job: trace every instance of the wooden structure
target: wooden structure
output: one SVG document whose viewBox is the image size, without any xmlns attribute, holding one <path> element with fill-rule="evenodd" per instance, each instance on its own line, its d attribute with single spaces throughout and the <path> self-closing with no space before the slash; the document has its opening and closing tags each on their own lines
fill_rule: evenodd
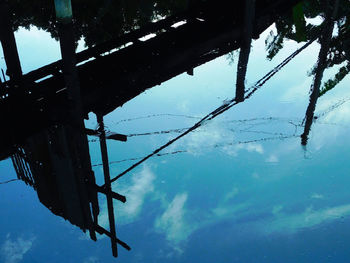
<svg viewBox="0 0 350 263">
<path fill-rule="evenodd" d="M 234 10 L 228 8 L 232 5 L 226 1 L 208 1 L 198 4 L 202 1 L 192 1 L 188 12 L 172 16 L 146 26 L 105 43 L 75 54 L 71 14 L 58 21 L 62 60 L 22 75 L 15 42 L 9 21 L 0 25 L 1 42 L 4 47 L 10 81 L 0 84 L 0 122 L 5 124 L 0 133 L 0 159 L 5 158 L 12 154 L 12 159 L 19 178 L 34 187 L 38 194 L 39 200 L 55 214 L 63 217 L 84 231 L 89 231 L 91 239 L 96 240 L 96 232 L 110 237 L 113 255 L 118 256 L 117 244 L 129 249 L 128 245 L 117 238 L 113 205 L 113 198 L 124 203 L 127 198 L 112 191 L 103 116 L 130 100 L 147 89 L 159 84 L 185 72 L 192 74 L 194 68 L 242 46 L 236 96 L 241 99 L 244 92 L 244 81 L 249 55 L 251 38 L 255 38 L 275 21 L 277 16 L 287 10 L 298 1 L 276 0 L 250 0 L 237 2 Z M 92 170 L 86 133 L 98 134 L 100 142 L 105 182 L 103 186 L 96 185 L 94 174 Z M 102 228 L 98 223 L 99 207 L 97 193 L 106 194 L 109 222 L 109 230 Z M 83 118 L 90 112 L 96 113 L 99 126 L 98 132 L 85 129 Z M 60 6 L 60 0 L 56 0 L 56 9 Z M 63 13 L 57 12 L 59 19 Z M 1 7 L 6 5 L 0 0 Z"/>
<path fill-rule="evenodd" d="M 196 67 L 240 47 L 243 33 L 242 29 L 243 17 L 239 8 L 245 8 L 240 6 L 243 2 L 239 2 L 236 9 L 229 13 L 224 3 L 218 7 L 206 6 L 199 11 L 186 14 L 179 14 L 151 24 L 140 29 L 77 54 L 76 53 L 77 72 L 80 84 L 80 90 L 84 117 L 89 112 L 99 112 L 104 115 L 112 111 L 145 90 L 185 72 L 190 72 Z M 22 79 L 23 87 L 18 91 L 12 88 L 12 82 L 3 83 L 0 88 L 0 111 L 4 113 L 0 117 L 0 121 L 6 124 L 7 128 L 0 131 L 0 137 L 7 140 L 0 139 L 0 146 L 3 151 L 3 155 L 0 159 L 8 155 L 13 144 L 20 144 L 23 138 L 52 125 L 64 122 L 67 118 L 67 94 L 64 77 L 62 73 L 62 60 L 25 74 Z M 252 34 L 253 38 L 257 38 L 267 27 L 271 25 L 278 15 L 287 10 L 298 1 L 275 1 L 261 0 L 256 2 L 256 9 Z M 144 41 L 140 40 L 151 33 L 156 35 L 152 38 Z M 215 16 L 220 10 L 224 12 L 219 18 Z M 182 26 L 174 26 L 182 21 Z"/>
</svg>

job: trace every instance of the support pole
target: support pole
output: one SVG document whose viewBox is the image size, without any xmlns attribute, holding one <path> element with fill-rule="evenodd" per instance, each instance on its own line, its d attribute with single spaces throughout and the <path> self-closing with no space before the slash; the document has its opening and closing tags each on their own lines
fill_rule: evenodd
<svg viewBox="0 0 350 263">
<path fill-rule="evenodd" d="M 238 64 L 237 69 L 236 92 L 236 102 L 240 102 L 244 101 L 245 86 L 245 82 L 248 60 L 249 62 L 249 57 L 251 46 L 252 35 L 253 29 L 253 24 L 255 16 L 255 0 L 245 0 L 245 4 L 244 27 L 242 37 L 242 41 L 240 51 Z"/>
<path fill-rule="evenodd" d="M 104 128 L 103 115 L 99 113 L 97 115 L 97 121 L 99 125 L 100 141 L 100 145 L 103 165 L 104 179 L 105 183 L 104 184 L 104 190 L 106 194 L 107 202 L 108 214 L 110 229 L 110 234 L 112 250 L 113 256 L 116 257 L 118 256 L 117 245 L 116 231 L 115 226 L 115 222 L 113 206 L 113 198 L 111 194 L 112 190 L 111 187 L 111 183 L 109 167 L 107 147 L 106 141 L 106 137 Z"/>
<path fill-rule="evenodd" d="M 80 85 L 76 67 L 75 44 L 72 16 L 72 8 L 70 0 L 54 0 L 59 32 L 60 44 L 63 66 L 63 73 L 65 82 L 67 87 L 68 101 L 69 107 L 68 111 L 69 117 L 68 121 L 72 129 L 70 133 L 72 143 L 69 146 L 69 152 L 74 163 L 74 169 L 81 186 L 79 190 L 83 200 L 82 208 L 86 216 L 87 224 L 90 233 L 90 237 L 96 241 L 96 237 L 94 223 L 90 215 L 91 212 L 89 203 L 92 201 L 97 200 L 97 193 L 96 198 L 92 196 L 92 193 L 89 193 L 84 186 L 88 182 L 93 180 L 93 172 L 92 170 L 87 137 L 84 133 L 85 127 L 83 117 L 83 106 L 80 91 Z M 98 210 L 96 211 L 97 207 L 93 208 L 94 219 L 96 222 Z"/>
<path fill-rule="evenodd" d="M 309 103 L 306 111 L 305 118 L 305 122 L 304 131 L 301 137 L 301 145 L 307 145 L 308 138 L 314 118 L 314 113 L 319 96 L 320 92 L 320 87 L 324 71 L 326 67 L 327 56 L 334 26 L 334 19 L 337 13 L 339 5 L 339 0 L 336 0 L 334 4 L 331 5 L 328 1 L 328 7 L 330 11 L 332 7 L 333 9 L 332 15 L 329 11 L 323 26 L 323 32 L 320 38 L 320 43 L 321 47 L 319 53 L 317 66 L 313 84 L 312 85 L 312 92 L 310 96 Z"/>
<path fill-rule="evenodd" d="M 76 124 L 82 122 L 83 112 L 83 108 L 81 98 L 80 89 L 80 85 L 76 65 L 75 43 L 73 27 L 71 1 L 69 0 L 55 0 L 56 16 L 58 24 L 60 43 L 61 54 L 63 63 L 63 71 L 65 82 L 67 86 L 68 99 L 70 103 L 70 115 L 75 126 Z"/>
<path fill-rule="evenodd" d="M 22 72 L 18 52 L 16 43 L 13 31 L 9 7 L 7 1 L 3 0 L 0 0 L 0 38 L 2 47 L 7 68 L 6 74 L 10 77 L 11 80 L 19 80 L 22 75 Z"/>
</svg>

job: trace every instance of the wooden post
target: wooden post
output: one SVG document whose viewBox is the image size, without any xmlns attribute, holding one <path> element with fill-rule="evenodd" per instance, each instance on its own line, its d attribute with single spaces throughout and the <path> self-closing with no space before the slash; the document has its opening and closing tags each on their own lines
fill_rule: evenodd
<svg viewBox="0 0 350 263">
<path fill-rule="evenodd" d="M 71 117 L 76 120 L 73 120 L 75 126 L 83 116 L 83 109 L 81 100 L 80 89 L 80 85 L 78 75 L 76 68 L 76 64 L 75 43 L 73 27 L 72 16 L 72 11 L 71 4 L 70 0 L 55 0 L 56 15 L 58 24 L 60 42 L 60 46 L 63 64 L 63 71 L 64 77 L 67 87 L 68 98 L 70 102 L 70 109 Z"/>
<path fill-rule="evenodd" d="M 107 147 L 106 141 L 106 137 L 104 128 L 103 115 L 99 113 L 97 115 L 97 121 L 99 125 L 100 139 L 100 145 L 103 165 L 104 179 L 105 183 L 104 184 L 107 201 L 108 214 L 109 220 L 111 239 L 112 252 L 114 257 L 118 257 L 117 244 L 116 231 L 115 226 L 115 222 L 113 206 L 113 199 L 111 194 L 112 190 L 111 187 L 111 183 L 109 167 Z"/>
<path fill-rule="evenodd" d="M 237 69 L 236 92 L 236 102 L 240 102 L 244 101 L 245 85 L 245 81 L 248 61 L 250 52 L 253 28 L 253 24 L 255 16 L 255 0 L 246 0 L 245 3 L 244 30 L 243 28 L 242 41 L 240 51 L 238 64 Z"/>
<path fill-rule="evenodd" d="M 6 74 L 13 80 L 19 80 L 22 75 L 22 72 L 16 43 L 13 31 L 9 8 L 6 0 L 0 0 L 0 38 L 5 60 L 7 67 Z"/>
<path fill-rule="evenodd" d="M 69 147 L 71 157 L 74 161 L 75 169 L 78 179 L 82 185 L 87 182 L 92 181 L 93 172 L 92 170 L 88 142 L 86 134 L 84 134 L 85 128 L 83 117 L 83 106 L 80 91 L 80 85 L 76 66 L 75 47 L 75 43 L 73 27 L 71 0 L 54 0 L 55 4 L 56 16 L 58 24 L 61 51 L 63 66 L 63 71 L 64 79 L 66 84 L 69 104 L 69 123 L 72 128 L 70 134 L 72 143 Z M 89 214 L 91 208 L 87 205 L 90 200 L 88 194 L 82 187 L 81 191 L 82 197 L 85 201 L 83 207 L 86 214 Z M 90 217 L 87 217 L 90 236 L 94 241 L 96 239 L 94 224 Z"/>
</svg>

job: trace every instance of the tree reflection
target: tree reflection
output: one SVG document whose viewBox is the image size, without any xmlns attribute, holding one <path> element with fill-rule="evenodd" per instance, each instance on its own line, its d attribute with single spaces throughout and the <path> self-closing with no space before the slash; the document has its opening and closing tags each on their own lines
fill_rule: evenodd
<svg viewBox="0 0 350 263">
<path fill-rule="evenodd" d="M 296 7 L 285 16 L 279 18 L 275 23 L 277 31 L 275 35 L 272 31 L 266 40 L 267 58 L 272 59 L 282 48 L 284 43 L 287 39 L 297 41 L 297 42 L 310 40 L 318 37 L 322 34 L 322 30 L 327 23 L 326 19 L 328 6 L 328 1 L 310 0 L 304 1 Z M 350 71 L 350 66 L 349 62 L 350 50 L 350 2 L 346 0 L 340 0 L 339 5 L 340 7 L 334 19 L 336 22 L 336 28 L 330 42 L 327 52 L 327 56 L 325 64 L 325 68 L 330 68 L 336 65 L 341 65 L 341 66 L 337 73 L 323 84 L 320 91 L 319 96 L 323 95 L 328 91 L 334 88 Z M 315 75 L 317 70 L 317 64 L 311 71 L 310 75 Z M 320 20 L 321 23 L 310 23 L 311 19 Z"/>
<path fill-rule="evenodd" d="M 87 46 L 90 47 L 140 27 L 150 22 L 185 10 L 188 4 L 188 0 L 152 0 L 148 1 L 128 0 L 106 0 L 102 1 L 98 0 L 92 0 L 86 1 L 80 0 L 72 1 L 75 27 L 75 36 L 76 40 L 83 38 Z M 35 26 L 50 33 L 53 38 L 58 39 L 58 32 L 53 1 L 38 0 L 34 2 L 25 0 L 8 1 L 12 11 L 13 9 L 13 22 L 15 31 L 20 27 L 28 29 L 32 26 Z"/>
<path fill-rule="evenodd" d="M 314 117 L 314 113 L 316 106 L 317 101 L 320 94 L 320 88 L 323 75 L 325 69 L 327 65 L 327 52 L 330 47 L 330 42 L 332 37 L 332 33 L 334 29 L 334 20 L 338 12 L 339 6 L 339 0 L 335 0 L 334 6 L 329 4 L 327 11 L 320 38 L 320 43 L 321 47 L 319 52 L 318 61 L 315 72 L 314 81 L 312 87 L 312 91 L 310 97 L 310 101 L 306 113 L 306 118 L 304 132 L 301 136 L 302 140 L 302 146 L 307 144 L 308 137 Z"/>
</svg>

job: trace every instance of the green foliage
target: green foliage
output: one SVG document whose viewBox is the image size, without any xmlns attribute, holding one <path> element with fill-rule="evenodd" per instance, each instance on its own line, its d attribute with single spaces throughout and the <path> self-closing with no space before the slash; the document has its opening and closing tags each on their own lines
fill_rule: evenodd
<svg viewBox="0 0 350 263">
<path fill-rule="evenodd" d="M 294 7 L 292 14 L 288 14 L 275 22 L 277 33 L 275 35 L 272 31 L 265 41 L 268 59 L 272 59 L 283 47 L 284 42 L 286 39 L 293 40 L 297 42 L 310 40 L 322 35 L 322 28 L 324 27 L 324 19 L 327 12 L 332 11 L 332 5 L 326 3 L 332 3 L 332 1 L 318 0 L 305 0 Z M 338 33 L 332 37 L 329 50 L 327 56 L 326 67 L 329 68 L 349 61 L 350 55 L 350 2 L 347 0 L 340 0 L 339 9 L 335 18 L 335 21 Z M 347 66 L 342 67 L 334 77 L 325 82 L 325 83 L 321 90 L 320 96 L 332 89 L 349 73 L 349 67 L 347 63 Z M 306 24 L 306 19 L 318 18 L 322 20 L 321 24 L 317 25 Z M 310 71 L 308 75 L 314 75 L 316 67 L 313 67 Z"/>
<path fill-rule="evenodd" d="M 330 79 L 327 81 L 325 83 L 323 87 L 320 92 L 319 96 L 321 96 L 325 94 L 330 90 L 331 90 L 342 80 L 343 80 L 350 71 L 350 64 L 348 63 L 347 65 L 340 68 L 338 72 L 334 77 L 335 78 Z"/>
</svg>

